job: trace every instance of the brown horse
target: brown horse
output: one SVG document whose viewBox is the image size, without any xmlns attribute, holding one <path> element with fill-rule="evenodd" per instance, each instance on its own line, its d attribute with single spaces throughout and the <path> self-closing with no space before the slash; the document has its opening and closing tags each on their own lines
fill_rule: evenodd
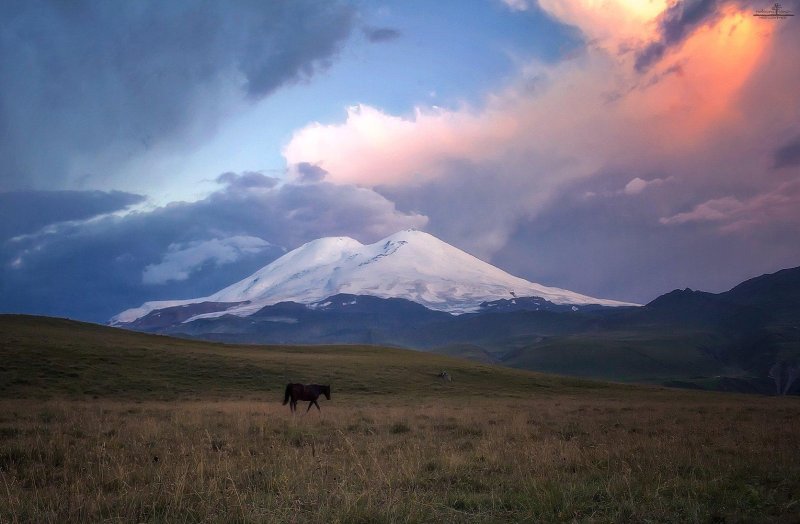
<svg viewBox="0 0 800 524">
<path fill-rule="evenodd" d="M 296 405 L 298 400 L 309 401 L 307 412 L 309 411 L 311 406 L 315 405 L 319 411 L 321 411 L 317 400 L 320 394 L 324 394 L 327 399 L 330 400 L 330 385 L 316 385 L 318 384 L 305 385 L 297 383 L 289 383 L 286 387 L 283 405 L 290 404 L 290 409 L 293 414 L 296 410 Z"/>
</svg>

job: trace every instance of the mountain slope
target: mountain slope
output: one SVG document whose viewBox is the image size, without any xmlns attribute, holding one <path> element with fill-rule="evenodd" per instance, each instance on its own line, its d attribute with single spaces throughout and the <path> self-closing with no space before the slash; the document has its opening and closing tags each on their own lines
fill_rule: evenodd
<svg viewBox="0 0 800 524">
<path fill-rule="evenodd" d="M 434 310 L 458 314 L 478 310 L 484 302 L 521 297 L 540 297 L 555 304 L 616 306 L 633 305 L 615 301 L 593 298 L 563 289 L 540 285 L 512 275 L 456 248 L 427 233 L 407 229 L 368 246 L 348 237 L 323 238 L 308 243 L 288 253 L 250 276 L 207 297 L 188 300 L 149 302 L 140 307 L 124 311 L 111 320 L 114 325 L 130 324 L 154 311 L 169 308 L 189 308 L 179 315 L 184 321 L 218 317 L 224 315 L 249 316 L 266 306 L 288 301 L 304 304 L 322 303 L 327 297 L 338 294 L 366 295 L 384 298 L 400 298 L 412 301 Z M 215 303 L 216 311 L 207 310 Z"/>
<path fill-rule="evenodd" d="M 280 403 L 286 382 L 330 383 L 338 400 L 344 395 L 361 402 L 363 395 L 408 398 L 495 396 L 500 388 L 504 394 L 518 396 L 534 393 L 596 394 L 601 391 L 635 392 L 643 389 L 484 365 L 465 360 L 406 350 L 371 346 L 239 346 L 200 341 L 190 341 L 61 319 L 20 315 L 0 315 L 0 398 L 85 398 L 90 397 L 143 399 L 268 397 Z M 444 384 L 436 376 L 444 368 L 455 378 L 451 384 Z"/>
<path fill-rule="evenodd" d="M 800 267 L 760 276 L 747 281 L 726 292 L 716 294 L 690 290 L 676 290 L 661 296 L 642 307 L 600 311 L 583 315 L 596 318 L 594 322 L 574 325 L 573 332 L 529 340 L 502 355 L 502 362 L 513 367 L 607 379 L 647 381 L 677 385 L 771 394 L 800 393 L 800 302 Z"/>
</svg>

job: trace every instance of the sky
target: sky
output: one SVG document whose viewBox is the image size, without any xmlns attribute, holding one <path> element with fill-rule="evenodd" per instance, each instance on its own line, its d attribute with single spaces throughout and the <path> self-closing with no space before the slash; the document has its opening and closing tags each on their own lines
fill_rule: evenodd
<svg viewBox="0 0 800 524">
<path fill-rule="evenodd" d="M 202 297 L 247 276 L 302 243 L 325 236 L 348 236 L 369 244 L 404 228 L 422 229 L 519 277 L 593 296 L 642 303 L 679 287 L 721 292 L 746 279 L 800 263 L 800 1 L 784 1 L 781 7 L 797 16 L 774 20 L 753 15 L 774 3 L 719 0 L 363 0 L 359 1 L 267 0 L 132 2 L 12 0 L 0 3 L 0 297 L 0 312 L 50 315 L 99 322 L 145 301 Z"/>
</svg>

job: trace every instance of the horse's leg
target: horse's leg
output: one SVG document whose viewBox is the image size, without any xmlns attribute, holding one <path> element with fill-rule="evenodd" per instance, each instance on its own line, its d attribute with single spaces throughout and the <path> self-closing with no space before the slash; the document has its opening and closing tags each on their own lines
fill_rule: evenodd
<svg viewBox="0 0 800 524">
<path fill-rule="evenodd" d="M 318 405 L 316 398 L 313 402 L 313 404 L 317 407 L 318 411 L 321 411 L 319 404 Z"/>
<path fill-rule="evenodd" d="M 307 408 L 307 414 L 310 409 L 310 408 L 314 403 L 314 401 L 310 401 L 312 402 L 309 402 L 309 404 Z"/>
<path fill-rule="evenodd" d="M 298 402 L 294 399 L 293 398 L 290 402 L 290 409 L 293 415 L 295 413 L 296 409 L 296 402 Z"/>
</svg>

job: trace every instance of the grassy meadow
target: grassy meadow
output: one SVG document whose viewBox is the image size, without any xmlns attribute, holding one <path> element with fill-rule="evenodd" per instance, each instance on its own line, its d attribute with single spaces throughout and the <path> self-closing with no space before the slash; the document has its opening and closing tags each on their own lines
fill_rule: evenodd
<svg viewBox="0 0 800 524">
<path fill-rule="evenodd" d="M 231 346 L 145 335 L 61 320 L 0 315 L 0 522 L 655 522 L 797 522 L 800 518 L 800 405 L 798 399 L 719 394 L 602 383 L 520 371 L 410 351 L 362 346 L 300 347 Z M 281 403 L 283 387 L 288 380 L 332 384 L 332 401 L 321 400 L 322 411 L 290 413 Z M 454 379 L 446 384 L 435 377 L 444 368 Z"/>
</svg>

